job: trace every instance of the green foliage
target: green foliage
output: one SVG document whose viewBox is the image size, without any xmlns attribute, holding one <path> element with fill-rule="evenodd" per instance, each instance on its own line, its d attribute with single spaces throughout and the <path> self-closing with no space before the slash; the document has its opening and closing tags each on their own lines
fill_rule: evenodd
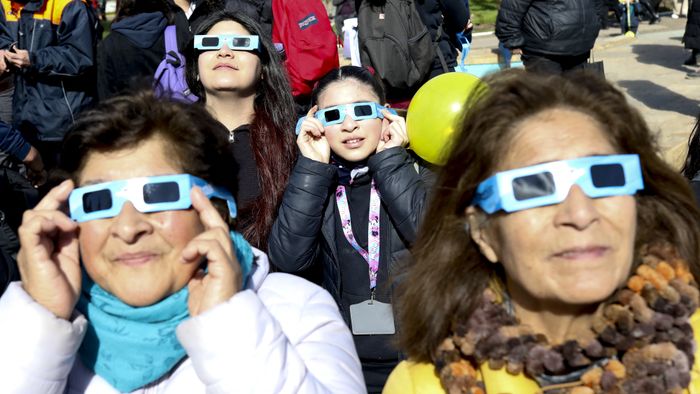
<svg viewBox="0 0 700 394">
<path fill-rule="evenodd" d="M 470 0 L 470 8 L 472 21 L 476 27 L 476 25 L 495 25 L 497 15 L 500 4 L 500 0 Z"/>
</svg>

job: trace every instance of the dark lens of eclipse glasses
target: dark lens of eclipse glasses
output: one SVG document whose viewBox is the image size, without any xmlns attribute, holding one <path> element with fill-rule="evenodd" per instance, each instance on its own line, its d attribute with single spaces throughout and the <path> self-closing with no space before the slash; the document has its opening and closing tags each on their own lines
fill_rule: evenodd
<svg viewBox="0 0 700 394">
<path fill-rule="evenodd" d="M 340 110 L 338 109 L 334 109 L 327 111 L 324 113 L 325 121 L 328 122 L 334 122 L 339 120 L 340 118 Z"/>
<path fill-rule="evenodd" d="M 373 111 L 373 109 L 371 105 L 367 104 L 362 104 L 364 105 L 358 105 L 354 107 L 354 112 L 356 117 L 364 117 L 372 115 Z"/>
<path fill-rule="evenodd" d="M 250 38 L 246 37 L 236 37 L 232 39 L 232 43 L 233 47 L 248 47 L 250 44 Z"/>
<path fill-rule="evenodd" d="M 202 40 L 202 46 L 209 47 L 219 47 L 219 37 L 213 36 L 215 37 L 203 37 Z"/>
<path fill-rule="evenodd" d="M 623 166 L 619 164 L 600 164 L 598 165 L 593 165 L 590 169 L 592 182 L 594 186 L 598 188 L 609 187 L 617 187 L 624 186 L 626 182 Z"/>
<path fill-rule="evenodd" d="M 82 196 L 83 208 L 84 212 L 88 213 L 111 209 L 112 205 L 112 200 L 111 191 L 107 189 L 86 193 Z"/>
<path fill-rule="evenodd" d="M 171 202 L 177 201 L 180 199 L 180 195 L 178 185 L 176 182 L 164 182 L 160 183 L 151 183 L 143 186 L 143 194 L 144 202 L 148 204 Z"/>
<path fill-rule="evenodd" d="M 534 174 L 516 178 L 512 180 L 512 186 L 515 199 L 519 201 L 551 195 L 555 192 L 555 186 L 553 176 L 550 172 L 541 172 L 543 173 Z"/>
</svg>

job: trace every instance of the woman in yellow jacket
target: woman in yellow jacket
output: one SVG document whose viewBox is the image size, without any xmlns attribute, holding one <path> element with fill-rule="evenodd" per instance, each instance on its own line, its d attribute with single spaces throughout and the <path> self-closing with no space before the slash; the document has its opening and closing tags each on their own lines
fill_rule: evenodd
<svg viewBox="0 0 700 394">
<path fill-rule="evenodd" d="M 623 94 L 606 82 L 585 74 L 546 76 L 514 71 L 496 76 L 466 114 L 440 178 L 413 253 L 416 260 L 399 287 L 398 313 L 401 345 L 410 358 L 392 372 L 383 393 L 621 393 L 700 393 L 695 357 L 696 337 L 700 334 L 699 295 L 696 279 L 700 273 L 700 215 L 686 181 L 658 157 L 651 135 L 641 115 L 628 104 Z"/>
</svg>

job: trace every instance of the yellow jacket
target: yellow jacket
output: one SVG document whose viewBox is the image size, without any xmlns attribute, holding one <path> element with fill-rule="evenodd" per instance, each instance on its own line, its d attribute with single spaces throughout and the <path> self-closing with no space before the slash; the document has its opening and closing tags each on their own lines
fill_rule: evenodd
<svg viewBox="0 0 700 394">
<path fill-rule="evenodd" d="M 391 372 L 382 394 L 444 394 L 445 392 L 435 371 L 434 365 L 427 363 L 416 363 L 408 361 L 403 361 Z M 515 393 L 532 394 L 543 393 L 536 382 L 522 374 L 518 375 L 512 375 L 503 370 L 492 370 L 485 364 L 480 367 L 479 371 L 485 384 L 487 394 L 496 394 Z M 700 346 L 695 351 L 695 363 L 691 371 L 691 383 L 685 393 L 690 394 L 700 394 Z M 695 342 L 700 344 L 700 309 L 690 317 L 690 323 L 693 329 Z"/>
</svg>

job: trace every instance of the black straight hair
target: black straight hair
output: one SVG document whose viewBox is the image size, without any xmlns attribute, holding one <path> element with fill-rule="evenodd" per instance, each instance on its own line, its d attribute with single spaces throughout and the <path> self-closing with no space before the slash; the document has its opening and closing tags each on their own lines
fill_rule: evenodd
<svg viewBox="0 0 700 394">
<path fill-rule="evenodd" d="M 353 79 L 370 87 L 379 100 L 379 104 L 386 104 L 386 98 L 384 88 L 380 80 L 373 75 L 370 71 L 364 68 L 355 66 L 344 66 L 332 70 L 322 77 L 317 83 L 312 92 L 312 105 L 318 104 L 318 98 L 329 85 L 335 82 L 343 81 L 349 79 Z"/>
</svg>

